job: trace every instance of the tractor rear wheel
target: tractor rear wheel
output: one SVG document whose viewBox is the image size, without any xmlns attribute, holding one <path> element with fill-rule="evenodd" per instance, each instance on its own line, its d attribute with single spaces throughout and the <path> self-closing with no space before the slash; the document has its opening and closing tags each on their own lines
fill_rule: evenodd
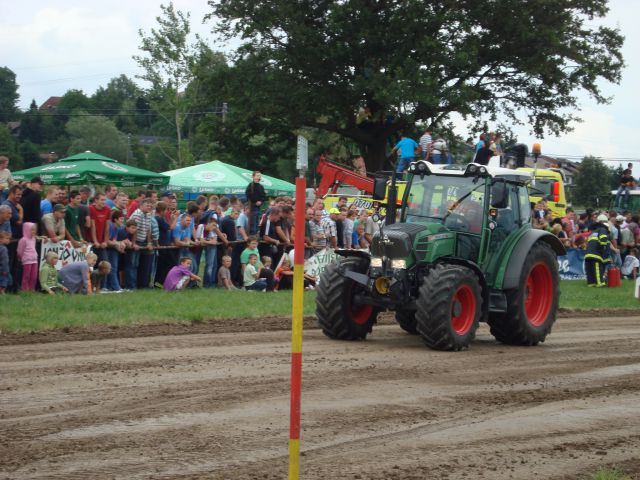
<svg viewBox="0 0 640 480">
<path fill-rule="evenodd" d="M 406 310 L 397 310 L 395 314 L 396 320 L 402 329 L 408 333 L 414 335 L 418 335 L 416 316 L 414 311 Z"/>
<path fill-rule="evenodd" d="M 361 273 L 366 272 L 366 261 L 356 258 L 346 258 L 337 263 L 329 264 L 322 274 L 317 288 L 316 307 L 316 313 L 320 327 L 325 335 L 332 339 L 351 340 L 365 339 L 376 320 L 378 311 L 374 306 L 365 304 L 357 305 L 354 301 L 355 295 L 359 292 L 364 292 L 364 288 L 355 281 L 344 276 L 341 270 L 349 270 Z"/>
<path fill-rule="evenodd" d="M 470 269 L 460 266 L 440 264 L 433 268 L 425 278 L 419 292 L 417 303 L 418 309 L 416 313 L 417 327 L 418 332 L 429 347 L 438 350 L 452 350 L 457 351 L 468 347 L 470 343 L 475 337 L 482 311 L 482 296 L 479 281 L 475 273 Z"/>
<path fill-rule="evenodd" d="M 499 341 L 506 344 L 519 345 L 535 345 L 545 340 L 555 322 L 559 299 L 559 277 L 556 256 L 546 243 L 538 242 L 532 247 L 524 261 L 518 288 L 506 292 L 507 302 L 507 311 L 503 313 L 496 313 L 490 314 L 488 321 L 492 335 Z"/>
</svg>

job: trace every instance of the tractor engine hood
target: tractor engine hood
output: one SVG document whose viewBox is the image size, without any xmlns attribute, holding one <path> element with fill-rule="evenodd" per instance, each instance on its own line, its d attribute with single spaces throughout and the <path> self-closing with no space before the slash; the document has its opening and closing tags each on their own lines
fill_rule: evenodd
<svg viewBox="0 0 640 480">
<path fill-rule="evenodd" d="M 413 244 L 417 234 L 422 231 L 427 230 L 428 226 L 412 223 L 399 223 L 383 227 L 380 231 L 374 234 L 371 243 L 371 254 L 377 257 L 400 258 L 404 258 L 410 255 L 413 249 Z"/>
</svg>

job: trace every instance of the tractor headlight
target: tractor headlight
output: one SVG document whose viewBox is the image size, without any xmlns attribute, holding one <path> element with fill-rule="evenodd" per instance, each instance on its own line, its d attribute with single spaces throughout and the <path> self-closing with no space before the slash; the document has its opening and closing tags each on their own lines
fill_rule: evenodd
<svg viewBox="0 0 640 480">
<path fill-rule="evenodd" d="M 381 268 L 383 264 L 382 258 L 378 257 L 372 257 L 370 261 L 370 266 L 373 267 Z"/>
<path fill-rule="evenodd" d="M 405 269 L 406 267 L 406 260 L 404 259 L 394 259 L 391 261 L 391 265 L 393 269 Z"/>
</svg>

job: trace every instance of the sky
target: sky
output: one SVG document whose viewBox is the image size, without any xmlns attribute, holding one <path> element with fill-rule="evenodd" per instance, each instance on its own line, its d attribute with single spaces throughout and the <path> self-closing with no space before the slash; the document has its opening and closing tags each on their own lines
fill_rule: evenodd
<svg viewBox="0 0 640 480">
<path fill-rule="evenodd" d="M 161 13 L 159 0 L 116 1 L 112 0 L 28 0 L 21 2 L 10 0 L 0 0 L 0 66 L 7 66 L 16 73 L 20 96 L 19 107 L 25 110 L 34 98 L 39 105 L 51 96 L 60 96 L 70 89 L 82 89 L 87 96 L 93 94 L 98 87 L 105 86 L 111 78 L 124 74 L 132 78 L 141 71 L 131 56 L 139 53 L 140 38 L 138 33 L 140 29 L 147 32 L 156 25 L 156 17 Z M 613 98 L 609 105 L 599 105 L 587 96 L 581 95 L 581 111 L 577 113 L 584 121 L 574 125 L 574 131 L 559 137 L 533 138 L 527 126 L 514 128 L 519 140 L 530 145 L 538 140 L 542 145 L 543 154 L 555 156 L 581 157 L 587 155 L 616 160 L 615 164 L 629 160 L 640 162 L 637 140 L 640 136 L 640 124 L 637 120 L 640 109 L 640 96 L 637 91 L 640 80 L 640 32 L 636 22 L 640 15 L 640 2 L 636 0 L 609 0 L 610 11 L 603 23 L 618 27 L 626 38 L 623 53 L 626 64 L 620 85 L 602 84 L 604 94 Z M 207 39 L 212 39 L 210 32 L 211 24 L 202 24 L 202 18 L 211 11 L 205 0 L 174 0 L 175 9 L 190 13 L 192 30 Z M 462 122 L 455 122 L 459 125 L 458 133 L 466 138 L 468 134 Z"/>
</svg>

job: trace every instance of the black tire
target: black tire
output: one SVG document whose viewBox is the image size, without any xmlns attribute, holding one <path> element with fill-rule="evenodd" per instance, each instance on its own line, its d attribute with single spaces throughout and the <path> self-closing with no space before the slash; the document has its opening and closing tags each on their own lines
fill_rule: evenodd
<svg viewBox="0 0 640 480">
<path fill-rule="evenodd" d="M 556 256 L 549 245 L 543 242 L 537 242 L 532 247 L 525 259 L 519 282 L 519 288 L 505 292 L 507 299 L 507 313 L 494 313 L 489 315 L 488 322 L 492 335 L 499 341 L 506 344 L 532 346 L 544 341 L 546 337 L 550 332 L 555 321 L 559 300 L 559 278 L 557 260 Z"/>
<path fill-rule="evenodd" d="M 354 308 L 352 304 L 354 294 L 363 288 L 360 285 L 341 274 L 340 269 L 356 271 L 363 274 L 366 270 L 366 262 L 361 259 L 347 258 L 341 260 L 339 264 L 335 263 L 328 265 L 322 274 L 317 288 L 316 307 L 316 313 L 320 327 L 325 335 L 332 339 L 349 340 L 357 340 L 366 338 L 377 318 L 378 310 L 370 305 L 362 305 Z"/>
<path fill-rule="evenodd" d="M 466 267 L 440 264 L 429 272 L 420 288 L 417 303 L 418 309 L 416 313 L 417 330 L 426 344 L 432 349 L 457 351 L 468 347 L 470 343 L 475 337 L 482 311 L 482 295 L 479 281 L 475 273 Z"/>
<path fill-rule="evenodd" d="M 396 320 L 402 329 L 408 333 L 412 335 L 418 335 L 417 327 L 417 323 L 416 316 L 414 311 L 402 310 L 397 310 L 395 314 Z"/>
</svg>

